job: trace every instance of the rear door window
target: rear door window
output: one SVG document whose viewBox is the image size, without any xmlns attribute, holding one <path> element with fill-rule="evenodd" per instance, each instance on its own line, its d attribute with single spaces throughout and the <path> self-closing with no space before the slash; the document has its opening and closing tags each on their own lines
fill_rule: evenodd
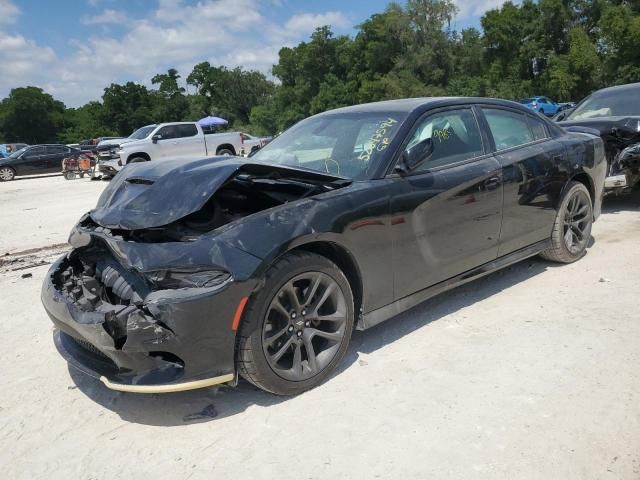
<svg viewBox="0 0 640 480">
<path fill-rule="evenodd" d="M 198 133 L 197 127 L 193 124 L 181 124 L 176 126 L 177 130 L 178 138 L 192 137 L 197 135 Z"/>
<path fill-rule="evenodd" d="M 529 127 L 525 114 L 501 109 L 487 108 L 481 108 L 484 114 L 492 134 L 497 151 L 499 151 L 530 143 L 534 141 L 534 136 Z"/>
<path fill-rule="evenodd" d="M 544 139 L 549 138 L 545 124 L 542 120 L 529 115 L 526 116 L 526 117 L 531 131 L 535 140 L 540 140 Z"/>
</svg>

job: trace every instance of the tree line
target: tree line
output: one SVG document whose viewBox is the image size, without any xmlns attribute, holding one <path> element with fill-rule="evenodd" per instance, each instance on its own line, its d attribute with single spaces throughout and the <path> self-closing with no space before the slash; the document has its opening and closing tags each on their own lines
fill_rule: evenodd
<svg viewBox="0 0 640 480">
<path fill-rule="evenodd" d="M 101 101 L 92 101 L 79 108 L 69 108 L 37 87 L 14 88 L 0 103 L 0 140 L 38 143 L 58 141 L 71 144 L 85 138 L 127 135 L 140 126 L 163 121 L 196 120 L 211 113 L 228 119 L 232 127 L 258 134 L 273 134 L 308 116 L 328 109 L 365 102 L 406 97 L 447 95 L 486 96 L 514 99 L 535 95 L 546 95 L 558 101 L 576 101 L 603 86 L 640 81 L 640 0 L 524 0 L 519 6 L 508 1 L 501 8 L 488 11 L 481 18 L 482 29 L 469 28 L 458 31 L 451 26 L 457 12 L 452 0 L 407 0 L 404 4 L 390 3 L 384 11 L 373 15 L 357 26 L 354 36 L 334 35 L 329 26 L 316 29 L 307 41 L 280 50 L 278 63 L 272 68 L 273 80 L 256 71 L 201 63 L 196 65 L 184 80 L 190 91 L 181 86 L 181 76 L 174 68 L 151 78 L 152 88 L 132 82 L 111 85 L 104 89 Z"/>
</svg>

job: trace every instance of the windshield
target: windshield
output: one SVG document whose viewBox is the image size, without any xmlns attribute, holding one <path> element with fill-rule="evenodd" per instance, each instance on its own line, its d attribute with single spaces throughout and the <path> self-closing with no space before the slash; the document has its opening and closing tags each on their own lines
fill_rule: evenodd
<svg viewBox="0 0 640 480">
<path fill-rule="evenodd" d="M 582 101 L 568 117 L 567 120 L 578 120 L 603 117 L 618 116 L 640 116 L 640 87 L 633 90 L 627 89 L 596 92 Z"/>
<path fill-rule="evenodd" d="M 519 103 L 524 104 L 526 104 L 534 102 L 536 100 L 533 98 L 525 98 L 527 99 L 523 99 L 519 100 Z"/>
<path fill-rule="evenodd" d="M 155 125 L 151 125 L 149 126 L 141 127 L 129 136 L 128 138 L 137 140 L 144 139 L 157 127 Z"/>
<path fill-rule="evenodd" d="M 25 150 L 26 152 L 27 147 L 24 147 L 14 152 L 10 155 L 9 154 L 9 158 L 16 158 L 21 155 Z"/>
<path fill-rule="evenodd" d="M 356 179 L 365 178 L 385 158 L 387 148 L 394 138 L 400 126 L 407 116 L 406 112 L 367 112 L 365 113 L 345 113 L 327 114 L 303 120 L 276 138 L 253 156 L 252 160 L 299 167 L 317 171 Z"/>
</svg>

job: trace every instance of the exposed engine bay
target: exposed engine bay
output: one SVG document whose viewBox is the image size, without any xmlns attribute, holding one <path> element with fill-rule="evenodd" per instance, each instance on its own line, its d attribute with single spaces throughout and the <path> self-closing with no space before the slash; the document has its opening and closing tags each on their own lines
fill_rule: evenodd
<svg viewBox="0 0 640 480">
<path fill-rule="evenodd" d="M 102 222 L 92 214 L 80 223 L 80 227 L 96 230 L 124 240 L 146 243 L 193 241 L 203 234 L 214 230 L 244 217 L 281 205 L 341 188 L 350 184 L 349 180 L 312 174 L 294 175 L 286 175 L 282 171 L 274 170 L 252 173 L 241 167 L 225 182 L 198 208 L 185 215 L 163 225 L 151 225 L 145 228 L 112 228 L 108 223 Z M 145 194 L 144 190 L 148 189 L 150 194 L 154 189 L 163 189 L 154 180 L 132 176 L 125 180 L 126 186 L 142 190 L 130 203 L 137 201 Z M 187 186 L 179 191 L 180 199 L 171 198 L 170 193 L 164 197 L 164 203 L 179 201 L 182 207 L 192 193 Z"/>
</svg>

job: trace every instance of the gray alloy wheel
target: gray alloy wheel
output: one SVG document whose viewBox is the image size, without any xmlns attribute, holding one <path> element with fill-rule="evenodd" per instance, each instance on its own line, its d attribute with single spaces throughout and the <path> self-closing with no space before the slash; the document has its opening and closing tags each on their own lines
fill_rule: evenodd
<svg viewBox="0 0 640 480">
<path fill-rule="evenodd" d="M 570 263 L 577 260 L 583 256 L 589 243 L 593 219 L 593 208 L 590 193 L 582 183 L 571 182 L 563 199 L 555 221 L 551 239 L 552 247 L 541 254 L 543 258 L 562 263 Z"/>
<path fill-rule="evenodd" d="M 568 250 L 573 254 L 581 253 L 586 247 L 590 236 L 591 226 L 591 201 L 588 195 L 578 189 L 573 195 L 569 201 L 563 223 L 563 239 Z"/>
<path fill-rule="evenodd" d="M 64 178 L 67 180 L 72 180 L 76 179 L 76 175 L 74 172 L 68 171 L 64 173 Z"/>
<path fill-rule="evenodd" d="M 12 168 L 8 167 L 3 167 L 1 168 L 0 169 L 0 181 L 9 181 L 13 180 L 15 176 L 15 172 Z"/>
<path fill-rule="evenodd" d="M 345 335 L 347 311 L 345 297 L 336 281 L 327 274 L 315 271 L 299 274 L 282 286 L 271 302 L 263 325 L 262 340 L 263 348 L 267 361 L 276 374 L 290 381 L 300 381 L 308 379 L 319 373 L 334 359 Z"/>
<path fill-rule="evenodd" d="M 231 150 L 227 149 L 222 149 L 217 152 L 217 155 L 222 156 L 233 156 L 234 154 Z"/>
<path fill-rule="evenodd" d="M 283 256 L 270 267 L 265 276 L 262 288 L 252 295 L 243 314 L 237 338 L 237 350 L 236 363 L 238 371 L 245 379 L 262 389 L 280 395 L 295 395 L 317 386 L 332 373 L 345 355 L 353 329 L 355 318 L 354 299 L 349 281 L 337 265 L 324 256 L 304 251 L 294 251 Z"/>
</svg>

